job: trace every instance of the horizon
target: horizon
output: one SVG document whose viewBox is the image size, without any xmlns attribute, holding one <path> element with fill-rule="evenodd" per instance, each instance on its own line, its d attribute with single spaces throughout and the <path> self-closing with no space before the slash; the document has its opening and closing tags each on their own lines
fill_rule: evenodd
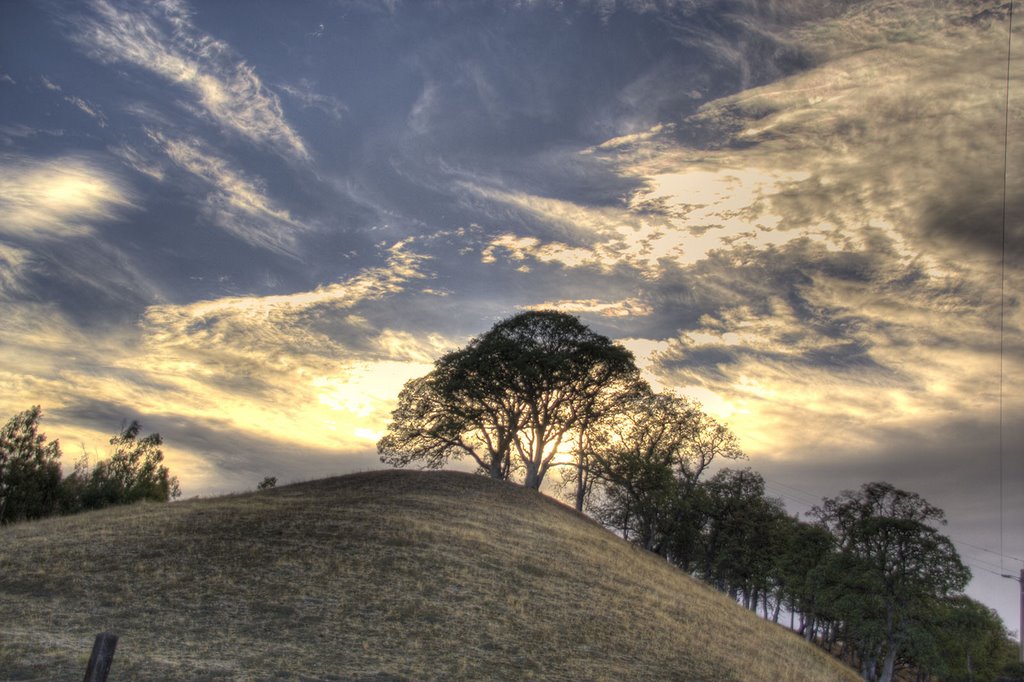
<svg viewBox="0 0 1024 682">
<path fill-rule="evenodd" d="M 1019 24 L 1008 56 L 1008 16 L 999 2 L 856 0 L 760 3 L 755 0 L 375 1 L 276 3 L 87 0 L 70 8 L 40 0 L 0 6 L 0 300 L 3 306 L 0 417 L 41 405 L 46 436 L 61 441 L 68 470 L 79 447 L 95 459 L 120 425 L 134 419 L 165 438 L 166 461 L 186 498 L 252 489 L 266 475 L 288 482 L 382 467 L 375 450 L 404 381 L 427 374 L 434 360 L 514 313 L 537 308 L 561 309 L 631 350 L 652 385 L 695 399 L 736 433 L 751 465 L 792 513 L 870 481 L 888 481 L 946 510 L 948 534 L 975 575 L 967 594 L 998 610 L 1011 632 L 1018 629 L 1018 585 L 999 576 L 1024 565 L 1024 319 L 1019 292 L 1024 291 L 1024 115 Z"/>
</svg>

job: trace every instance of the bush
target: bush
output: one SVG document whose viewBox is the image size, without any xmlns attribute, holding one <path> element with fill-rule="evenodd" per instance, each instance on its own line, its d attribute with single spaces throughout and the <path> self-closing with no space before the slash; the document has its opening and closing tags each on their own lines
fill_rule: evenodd
<svg viewBox="0 0 1024 682">
<path fill-rule="evenodd" d="M 120 504 L 128 504 L 142 500 L 147 500 L 164 502 L 180 496 L 180 490 L 177 478 L 170 475 L 169 469 L 163 464 L 162 439 L 156 432 L 139 440 L 140 424 L 133 420 L 124 430 L 109 441 L 115 450 L 109 459 L 97 463 L 85 480 L 77 483 L 81 490 L 81 504 L 83 508 L 91 509 Z"/>
<path fill-rule="evenodd" d="M 61 453 L 58 441 L 46 443 L 45 434 L 38 433 L 38 425 L 43 413 L 38 405 L 12 417 L 0 431 L 0 525 L 14 521 L 44 517 L 56 513 L 60 509 Z"/>
</svg>

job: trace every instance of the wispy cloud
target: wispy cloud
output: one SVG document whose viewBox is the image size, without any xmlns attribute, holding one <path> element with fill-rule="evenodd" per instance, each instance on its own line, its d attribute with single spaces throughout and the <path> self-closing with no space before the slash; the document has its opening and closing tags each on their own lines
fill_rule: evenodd
<svg viewBox="0 0 1024 682">
<path fill-rule="evenodd" d="M 108 149 L 113 155 L 118 157 L 128 166 L 137 172 L 158 181 L 162 181 L 165 175 L 163 167 L 132 146 L 127 144 L 122 144 Z"/>
<path fill-rule="evenodd" d="M 30 261 L 31 255 L 28 251 L 6 244 L 0 240 L 0 295 L 6 295 L 22 291 L 21 280 L 25 269 Z"/>
<path fill-rule="evenodd" d="M 66 156 L 48 160 L 30 159 L 19 157 L 0 157 L 0 211 L 5 216 L 0 222 L 0 233 L 27 239 L 79 236 L 91 233 L 96 222 L 118 218 L 132 203 L 132 195 L 126 184 L 116 175 L 90 157 L 80 156 Z"/>
<path fill-rule="evenodd" d="M 75 39 L 88 54 L 103 61 L 128 63 L 157 75 L 189 92 L 196 100 L 202 111 L 223 127 L 244 138 L 272 148 L 289 157 L 307 160 L 309 154 L 301 137 L 286 121 L 278 97 L 265 87 L 253 68 L 235 54 L 228 44 L 200 31 L 193 25 L 187 5 L 177 0 L 166 0 L 151 6 L 123 5 L 105 0 L 95 0 L 90 3 L 91 13 L 80 18 L 73 30 Z"/>
<path fill-rule="evenodd" d="M 107 118 L 98 107 L 79 97 L 65 94 L 62 87 L 43 76 L 41 80 L 45 88 L 55 92 L 60 93 L 65 101 L 74 106 L 87 115 L 96 120 L 100 127 L 107 127 Z"/>
<path fill-rule="evenodd" d="M 276 87 L 296 101 L 305 108 L 319 110 L 339 121 L 347 111 L 347 107 L 340 101 L 334 97 L 316 92 L 314 84 L 307 79 L 300 79 L 296 84 L 280 84 Z"/>
<path fill-rule="evenodd" d="M 65 131 L 58 129 L 42 129 L 22 124 L 0 126 L 0 141 L 6 146 L 14 146 L 18 141 L 30 139 L 42 135 L 54 137 L 62 137 Z"/>
<path fill-rule="evenodd" d="M 204 150 L 200 140 L 169 139 L 160 134 L 150 132 L 150 138 L 162 147 L 169 158 L 178 166 L 211 185 L 215 190 L 205 197 L 205 210 L 217 225 L 253 246 L 291 256 L 296 256 L 297 236 L 310 228 L 293 217 L 290 212 L 277 206 L 268 196 L 261 181 L 247 178 L 241 171 L 230 166 L 227 161 Z M 135 157 L 129 153 L 128 158 L 134 161 Z"/>
<path fill-rule="evenodd" d="M 580 299 L 547 301 L 529 306 L 529 308 L 541 310 L 552 309 L 574 314 L 586 313 L 607 317 L 632 317 L 648 315 L 653 312 L 652 307 L 636 297 L 614 301 L 604 301 L 597 299 Z"/>
</svg>

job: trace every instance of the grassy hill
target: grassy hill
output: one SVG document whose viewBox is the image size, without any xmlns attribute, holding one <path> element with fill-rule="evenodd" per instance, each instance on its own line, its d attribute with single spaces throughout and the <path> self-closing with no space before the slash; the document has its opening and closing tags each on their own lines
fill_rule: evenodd
<svg viewBox="0 0 1024 682">
<path fill-rule="evenodd" d="M 581 515 L 533 491 L 476 476 L 450 472 L 385 471 L 343 476 L 256 493 L 167 504 L 145 504 L 0 528 L 0 679 L 81 680 L 95 634 L 108 629 L 120 636 L 110 680 L 226 679 L 355 680 L 443 679 L 558 680 L 858 680 L 858 676 L 783 629 L 762 620 L 650 554 L 637 550 Z"/>
</svg>

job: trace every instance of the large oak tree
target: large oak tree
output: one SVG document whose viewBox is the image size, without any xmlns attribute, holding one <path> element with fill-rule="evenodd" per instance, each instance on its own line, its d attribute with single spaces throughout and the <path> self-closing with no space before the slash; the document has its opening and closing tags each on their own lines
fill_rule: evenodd
<svg viewBox="0 0 1024 682">
<path fill-rule="evenodd" d="M 406 382 L 385 436 L 377 443 L 382 461 L 401 467 L 417 462 L 429 468 L 439 468 L 452 459 L 471 458 L 491 477 L 507 478 L 514 472 L 521 474 L 525 487 L 538 488 L 559 454 L 573 453 L 581 432 L 597 419 L 599 410 L 613 409 L 606 396 L 625 381 L 636 380 L 637 371 L 631 352 L 585 326 L 574 316 L 555 311 L 528 311 L 503 320 L 464 347 L 442 356 L 428 375 Z"/>
</svg>

